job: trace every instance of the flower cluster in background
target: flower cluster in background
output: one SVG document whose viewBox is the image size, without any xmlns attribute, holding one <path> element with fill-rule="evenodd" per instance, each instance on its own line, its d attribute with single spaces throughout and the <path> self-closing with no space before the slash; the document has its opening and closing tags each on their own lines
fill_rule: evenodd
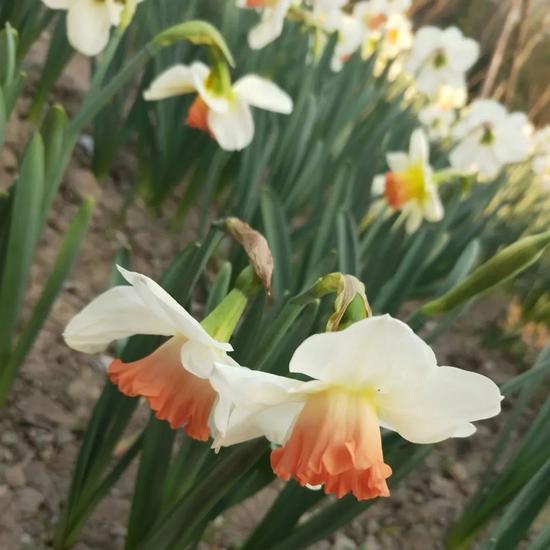
<svg viewBox="0 0 550 550">
<path fill-rule="evenodd" d="M 456 172 L 477 176 L 480 181 L 494 179 L 506 166 L 532 159 L 532 169 L 538 180 L 546 187 L 550 186 L 550 132 L 545 128 L 534 134 L 526 114 L 510 112 L 496 100 L 476 99 L 469 104 L 467 75 L 479 59 L 480 49 L 476 41 L 463 35 L 457 27 L 440 28 L 425 26 L 414 31 L 412 22 L 408 14 L 412 4 L 411 0 L 370 0 L 355 2 L 343 0 L 238 0 L 238 7 L 257 10 L 261 21 L 249 31 L 249 46 L 256 49 L 265 47 L 280 36 L 286 22 L 301 22 L 311 33 L 312 58 L 319 55 L 333 32 L 338 34 L 331 67 L 338 72 L 356 51 L 365 60 L 376 54 L 375 74 L 381 74 L 390 63 L 389 78 L 398 78 L 407 91 L 417 110 L 419 123 L 425 128 L 430 139 L 438 142 L 449 151 L 451 164 Z"/>
</svg>

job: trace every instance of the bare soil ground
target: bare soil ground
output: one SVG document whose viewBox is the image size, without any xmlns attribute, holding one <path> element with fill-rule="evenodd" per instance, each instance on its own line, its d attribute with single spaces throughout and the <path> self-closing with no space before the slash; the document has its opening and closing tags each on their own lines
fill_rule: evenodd
<svg viewBox="0 0 550 550">
<path fill-rule="evenodd" d="M 125 226 L 113 229 L 131 181 L 131 157 L 120 159 L 110 178 L 99 185 L 87 169 L 88 157 L 80 149 L 72 162 L 56 200 L 37 254 L 32 284 L 27 298 L 29 306 L 36 300 L 46 273 L 54 258 L 60 241 L 83 196 L 93 195 L 97 203 L 91 226 L 76 264 L 13 388 L 7 407 L 0 414 L 0 550 L 48 548 L 68 487 L 80 440 L 92 408 L 105 380 L 101 358 L 76 353 L 64 345 L 61 334 L 67 321 L 88 302 L 107 287 L 115 256 L 122 243 L 131 242 L 135 269 L 156 278 L 176 252 L 194 236 L 194 221 L 190 218 L 186 230 L 174 233 L 166 229 L 166 216 L 155 217 L 136 202 L 130 209 Z M 473 490 L 504 417 L 480 423 L 477 433 L 469 439 L 450 441 L 440 445 L 423 466 L 387 498 L 355 520 L 342 532 L 315 547 L 341 550 L 362 547 L 369 550 L 394 549 L 428 550 L 441 548 L 445 532 Z M 443 339 L 437 350 L 440 364 L 450 364 L 490 375 L 498 384 L 526 367 L 495 353 L 479 348 L 479 335 L 490 320 L 504 315 L 505 304 L 498 300 L 494 303 L 487 302 Z M 130 503 L 134 466 L 96 509 L 85 528 L 77 550 L 113 550 L 122 548 Z M 273 486 L 219 518 L 208 532 L 203 548 L 234 548 L 251 529 L 276 494 L 276 481 Z M 24 145 L 28 129 L 23 117 L 29 104 L 27 99 L 21 102 L 10 126 L 7 145 L 0 158 L 0 190 L 5 189 L 17 168 L 17 156 Z M 63 103 L 76 101 L 85 82 L 82 61 L 78 59 L 57 87 L 56 93 Z M 148 412 L 141 406 L 139 416 L 144 422 Z"/>
</svg>

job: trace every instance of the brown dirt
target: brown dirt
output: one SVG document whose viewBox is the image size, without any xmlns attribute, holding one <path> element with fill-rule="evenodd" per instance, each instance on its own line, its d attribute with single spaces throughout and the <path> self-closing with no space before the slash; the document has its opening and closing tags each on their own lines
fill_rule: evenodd
<svg viewBox="0 0 550 550">
<path fill-rule="evenodd" d="M 177 250 L 194 235 L 194 221 L 190 219 L 186 231 L 175 234 L 166 229 L 167 212 L 153 217 L 139 202 L 131 206 L 125 226 L 113 229 L 131 179 L 131 157 L 121 159 L 108 181 L 97 183 L 87 168 L 88 158 L 80 149 L 72 162 L 56 200 L 39 247 L 27 304 L 34 303 L 54 258 L 61 238 L 82 198 L 91 195 L 97 198 L 97 205 L 89 231 L 76 264 L 14 386 L 7 406 L 0 414 L 0 548 L 6 550 L 47 548 L 66 493 L 79 443 L 91 410 L 104 382 L 104 362 L 101 357 L 88 356 L 72 351 L 64 345 L 61 334 L 67 320 L 106 287 L 115 256 L 122 243 L 131 242 L 134 256 L 134 268 L 154 277 L 159 275 Z M 393 493 L 392 498 L 381 501 L 362 517 L 357 518 L 342 532 L 315 547 L 342 550 L 361 547 L 369 550 L 396 549 L 424 550 L 441 548 L 445 532 L 474 488 L 503 420 L 503 416 L 479 424 L 478 433 L 466 440 L 453 440 L 440 445 L 427 462 Z M 502 301 L 480 308 L 476 315 L 463 321 L 438 349 L 438 355 L 443 364 L 451 364 L 488 374 L 498 383 L 507 379 L 521 368 L 497 354 L 479 349 L 477 336 L 492 318 L 503 313 Z M 112 550 L 122 548 L 132 489 L 132 468 L 96 510 L 85 527 L 78 550 Z M 203 548 L 233 548 L 252 527 L 272 500 L 277 489 L 272 487 L 219 518 L 208 531 Z M 10 125 L 7 145 L 0 159 L 0 190 L 6 187 L 16 170 L 17 159 L 29 130 L 23 118 L 29 102 L 24 99 Z M 56 94 L 73 102 L 86 82 L 82 78 L 82 60 L 78 60 L 58 85 Z M 147 412 L 142 408 L 139 415 L 145 420 Z"/>
</svg>

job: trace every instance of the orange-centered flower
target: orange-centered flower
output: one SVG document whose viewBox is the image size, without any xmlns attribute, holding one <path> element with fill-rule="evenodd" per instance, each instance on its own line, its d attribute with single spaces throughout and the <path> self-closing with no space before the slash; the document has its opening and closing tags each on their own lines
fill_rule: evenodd
<svg viewBox="0 0 550 550">
<path fill-rule="evenodd" d="M 64 333 L 67 344 L 77 350 L 92 353 L 103 350 L 111 341 L 137 334 L 153 334 L 171 337 L 151 354 L 139 360 L 127 363 L 115 358 L 108 367 L 108 376 L 121 392 L 131 397 L 142 396 L 159 419 L 168 421 L 172 428 L 183 428 L 190 437 L 204 441 L 210 437 L 209 419 L 216 394 L 208 380 L 215 362 L 235 364 L 224 352 L 232 350 L 231 345 L 214 340 L 191 315 L 157 284 L 146 276 L 118 268 L 131 286 L 118 286 L 107 291 L 95 299 L 70 321 Z"/>
<path fill-rule="evenodd" d="M 427 138 L 421 129 L 417 129 L 412 133 L 408 155 L 404 152 L 394 152 L 387 155 L 387 162 L 391 170 L 384 175 L 376 176 L 373 183 L 373 194 L 383 196 L 390 207 L 402 212 L 407 222 L 406 227 L 409 232 L 415 231 L 420 225 L 423 219 L 430 221 L 438 221 L 442 219 L 444 211 L 437 189 L 432 179 L 432 171 L 429 161 L 429 146 Z"/>
<path fill-rule="evenodd" d="M 211 73 L 210 69 L 202 63 L 196 62 L 190 65 L 176 65 L 167 70 L 154 80 L 149 89 L 144 92 L 144 98 L 149 101 L 158 100 L 189 93 L 198 92 L 187 113 L 186 122 L 190 127 L 206 132 L 218 142 L 223 150 L 241 150 L 252 141 L 254 133 L 254 122 L 251 110 L 252 106 L 278 113 L 289 114 L 293 106 L 291 98 L 273 83 L 255 75 L 248 75 L 240 79 L 223 93 L 216 90 L 210 81 Z"/>
<path fill-rule="evenodd" d="M 415 443 L 434 443 L 450 437 L 465 437 L 476 431 L 471 421 L 492 417 L 500 411 L 500 391 L 492 381 L 481 375 L 451 367 L 438 367 L 433 351 L 407 325 L 387 315 L 362 320 L 339 332 L 317 334 L 304 341 L 295 352 L 290 363 L 290 371 L 308 376 L 312 379 L 306 382 L 247 369 L 216 364 L 209 381 L 220 396 L 212 416 L 217 419 L 218 431 L 214 447 L 230 445 L 263 435 L 280 447 L 272 451 L 271 462 L 275 474 L 285 480 L 292 478 L 302 485 L 322 485 L 325 492 L 341 497 L 351 492 L 359 500 L 390 495 L 386 481 L 392 473 L 391 467 L 384 462 L 380 426 L 396 431 L 404 438 Z"/>
</svg>

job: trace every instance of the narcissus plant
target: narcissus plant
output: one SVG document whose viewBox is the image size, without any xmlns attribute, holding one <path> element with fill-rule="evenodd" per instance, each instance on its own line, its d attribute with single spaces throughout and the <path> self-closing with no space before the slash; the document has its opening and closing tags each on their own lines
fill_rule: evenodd
<svg viewBox="0 0 550 550">
<path fill-rule="evenodd" d="M 167 420 L 172 428 L 183 428 L 190 437 L 205 441 L 210 437 L 209 418 L 216 395 L 208 380 L 215 363 L 226 364 L 236 364 L 225 352 L 232 351 L 232 345 L 216 340 L 180 305 L 156 282 L 142 274 L 127 271 L 119 267 L 119 271 L 131 286 L 116 286 L 96 298 L 71 320 L 64 333 L 65 342 L 74 349 L 88 353 L 94 353 L 104 350 L 110 342 L 137 334 L 168 336 L 168 340 L 147 357 L 128 363 L 115 358 L 108 367 L 108 377 L 126 395 L 144 397 L 159 419 Z"/>
<path fill-rule="evenodd" d="M 102 52 L 109 40 L 111 26 L 118 26 L 121 22 L 124 10 L 128 10 L 130 19 L 137 4 L 144 0 L 42 0 L 49 8 L 67 10 L 67 32 L 68 40 L 75 49 L 86 56 L 95 56 Z"/>
<path fill-rule="evenodd" d="M 292 478 L 302 485 L 322 485 L 325 492 L 341 497 L 351 492 L 359 500 L 390 495 L 386 480 L 393 471 L 384 461 L 380 427 L 396 431 L 405 439 L 418 444 L 436 443 L 448 438 L 470 436 L 476 431 L 472 421 L 490 418 L 500 413 L 501 394 L 498 387 L 486 376 L 452 367 L 438 365 L 432 349 L 403 322 L 386 315 L 362 319 L 342 331 L 312 335 L 298 347 L 290 362 L 290 371 L 312 378 L 305 382 L 262 372 L 216 364 L 210 379 L 220 398 L 214 414 L 222 427 L 215 441 L 215 446 L 231 445 L 262 435 L 278 446 L 271 454 L 271 465 L 277 476 L 286 480 Z"/>
<path fill-rule="evenodd" d="M 444 209 L 436 186 L 434 182 L 432 169 L 429 163 L 429 144 L 423 129 L 417 129 L 411 134 L 409 152 L 391 152 L 387 154 L 386 158 L 390 171 L 383 175 L 376 176 L 373 183 L 373 195 L 383 195 L 388 205 L 394 210 L 401 211 L 406 221 L 406 228 L 409 233 L 416 231 L 420 226 L 423 219 L 433 222 L 441 220 L 444 214 Z"/>
<path fill-rule="evenodd" d="M 176 65 L 167 70 L 154 80 L 148 90 L 144 91 L 144 98 L 149 101 L 158 100 L 189 93 L 198 92 L 188 112 L 186 121 L 189 126 L 204 131 L 216 139 L 222 149 L 231 151 L 244 149 L 252 141 L 254 133 L 254 122 L 251 110 L 251 106 L 278 113 L 291 114 L 293 107 L 292 98 L 272 82 L 256 75 L 247 75 L 232 84 L 226 67 L 220 64 L 211 69 L 200 61 L 188 65 Z"/>
</svg>

